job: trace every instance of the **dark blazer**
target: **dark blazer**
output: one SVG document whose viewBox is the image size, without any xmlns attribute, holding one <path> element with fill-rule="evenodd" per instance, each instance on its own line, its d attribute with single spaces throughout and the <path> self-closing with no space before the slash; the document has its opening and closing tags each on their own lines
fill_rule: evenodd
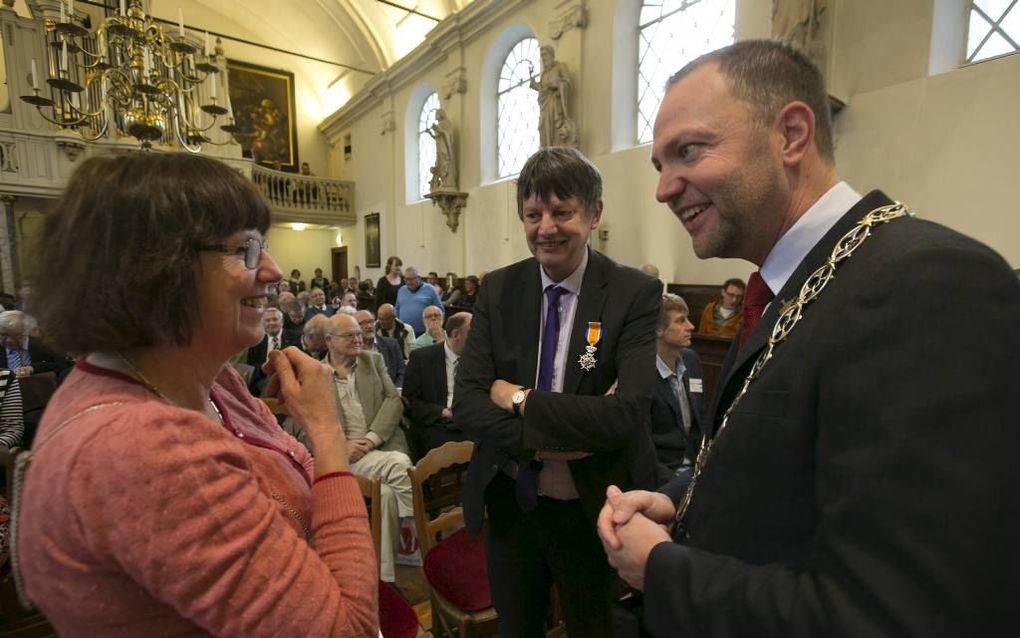
<svg viewBox="0 0 1020 638">
<path fill-rule="evenodd" d="M 325 309 L 325 310 L 315 306 L 308 306 L 305 311 L 304 321 L 307 322 L 312 317 L 318 314 L 323 314 L 327 317 L 333 316 L 337 309 L 327 303 Z"/>
<path fill-rule="evenodd" d="M 260 396 L 267 378 L 261 368 L 266 359 L 269 336 L 265 335 L 261 341 L 248 349 L 245 359 L 245 363 L 254 367 L 254 371 L 248 388 L 254 396 Z M 299 330 L 291 330 L 283 329 L 280 334 L 281 340 L 281 349 L 291 346 L 301 347 L 301 334 Z"/>
<path fill-rule="evenodd" d="M 404 388 L 402 394 L 406 404 L 405 413 L 415 428 L 425 428 L 435 425 L 440 419 L 441 413 L 446 404 L 448 392 L 446 373 L 446 365 L 445 344 L 439 343 L 417 349 L 411 352 L 411 356 L 408 362 Z"/>
<path fill-rule="evenodd" d="M 594 452 L 591 456 L 570 462 L 569 466 L 583 506 L 592 526 L 605 499 L 605 488 L 610 484 L 651 489 L 656 485 L 655 458 L 646 423 L 654 371 L 655 330 L 661 298 L 661 283 L 634 269 L 624 267 L 591 249 L 574 320 L 569 343 L 563 393 L 531 391 L 522 418 L 496 407 L 489 398 L 490 385 L 498 378 L 530 388 L 534 386 L 538 361 L 542 293 L 539 264 L 533 257 L 488 274 L 475 305 L 470 335 L 459 365 L 453 410 L 461 427 L 476 441 L 464 493 L 467 528 L 477 533 L 482 524 L 485 488 L 509 459 L 531 459 L 537 450 Z M 585 334 L 589 321 L 602 321 L 603 334 L 596 353 L 597 365 L 586 373 L 577 362 L 586 347 Z M 615 395 L 605 395 L 615 381 L 619 383 Z"/>
<path fill-rule="evenodd" d="M 680 425 L 682 418 L 682 411 L 679 403 L 668 380 L 661 377 L 657 371 L 653 388 L 649 428 L 659 464 L 660 482 L 667 482 L 686 459 L 692 464 L 698 451 L 702 433 L 701 425 L 704 420 L 702 387 L 703 373 L 700 358 L 692 348 L 685 348 L 680 352 L 686 369 L 681 380 L 691 408 L 691 422 L 687 433 Z"/>
<path fill-rule="evenodd" d="M 691 503 L 687 544 L 698 551 L 663 542 L 652 550 L 645 573 L 645 623 L 654 636 L 992 636 L 1015 624 L 1015 604 L 1020 595 L 1020 502 L 1012 488 L 1020 483 L 1020 393 L 1016 393 L 1016 367 L 1020 357 L 1020 285 L 1003 259 L 985 246 L 944 227 L 913 217 L 874 226 L 871 236 L 845 261 L 751 386 L 718 436 Z M 869 211 L 889 200 L 876 190 L 848 212 L 800 264 L 739 353 L 731 351 L 721 377 L 721 394 L 711 424 L 715 430 L 762 349 L 783 305 L 795 297 L 808 276 L 826 260 L 837 240 Z M 982 317 L 982 330 L 960 335 L 976 313 Z"/>
<path fill-rule="evenodd" d="M 405 372 L 405 364 L 400 345 L 395 339 L 376 334 L 375 339 L 375 348 L 383 357 L 387 370 L 391 379 L 396 387 L 402 387 L 404 382 Z"/>
<path fill-rule="evenodd" d="M 33 373 L 55 372 L 59 380 L 63 378 L 75 363 L 68 356 L 56 352 L 50 349 L 36 338 L 28 337 L 28 353 L 32 363 Z M 10 369 L 7 358 L 7 349 L 0 345 L 0 368 Z"/>
</svg>

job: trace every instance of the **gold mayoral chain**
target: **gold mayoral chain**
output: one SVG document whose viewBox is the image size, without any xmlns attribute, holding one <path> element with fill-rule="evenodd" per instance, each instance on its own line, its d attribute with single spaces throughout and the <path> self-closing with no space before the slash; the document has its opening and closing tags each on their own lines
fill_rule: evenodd
<svg viewBox="0 0 1020 638">
<path fill-rule="evenodd" d="M 903 203 L 896 203 L 876 208 L 866 214 L 846 233 L 838 240 L 826 262 L 809 276 L 801 287 L 796 299 L 784 306 L 773 327 L 765 349 L 761 352 L 743 383 L 742 387 L 726 411 L 715 437 L 709 439 L 707 433 L 703 435 L 690 482 L 678 507 L 674 523 L 674 531 L 682 538 L 689 536 L 689 530 L 684 523 L 698 480 L 705 466 L 714 442 L 727 427 L 729 418 L 750 386 L 773 356 L 776 349 L 790 334 L 803 317 L 807 306 L 817 298 L 832 279 L 838 266 L 852 255 L 870 236 L 874 227 L 902 217 L 913 215 Z"/>
</svg>

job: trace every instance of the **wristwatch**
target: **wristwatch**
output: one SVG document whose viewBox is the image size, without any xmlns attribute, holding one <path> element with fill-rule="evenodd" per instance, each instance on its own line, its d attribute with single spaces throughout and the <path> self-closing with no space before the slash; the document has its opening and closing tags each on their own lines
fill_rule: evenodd
<svg viewBox="0 0 1020 638">
<path fill-rule="evenodd" d="M 521 416 L 521 407 L 524 403 L 527 392 L 525 391 L 528 389 L 521 387 L 511 397 L 513 412 L 516 416 Z"/>
</svg>

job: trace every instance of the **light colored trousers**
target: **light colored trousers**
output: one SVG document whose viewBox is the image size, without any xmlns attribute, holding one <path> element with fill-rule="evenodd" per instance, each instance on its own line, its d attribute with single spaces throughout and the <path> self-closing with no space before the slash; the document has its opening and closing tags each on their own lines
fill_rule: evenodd
<svg viewBox="0 0 1020 638">
<path fill-rule="evenodd" d="M 395 582 L 395 557 L 400 528 L 400 518 L 413 516 L 413 503 L 411 483 L 407 470 L 413 465 L 409 457 L 402 452 L 373 450 L 351 465 L 351 473 L 371 478 L 376 475 L 381 475 L 381 499 L 380 508 L 382 525 L 380 557 L 380 579 L 387 582 Z"/>
</svg>

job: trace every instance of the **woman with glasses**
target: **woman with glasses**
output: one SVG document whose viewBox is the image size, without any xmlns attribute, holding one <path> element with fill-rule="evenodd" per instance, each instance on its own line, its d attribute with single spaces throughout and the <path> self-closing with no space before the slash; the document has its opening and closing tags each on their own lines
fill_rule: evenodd
<svg viewBox="0 0 1020 638">
<path fill-rule="evenodd" d="M 260 341 L 268 291 L 282 278 L 279 267 L 267 252 L 263 236 L 269 225 L 269 207 L 251 184 L 222 162 L 194 155 L 144 153 L 88 159 L 73 175 L 64 194 L 44 223 L 37 276 L 63 285 L 40 290 L 36 304 L 44 330 L 58 347 L 84 355 L 48 405 L 27 467 L 15 535 L 15 558 L 27 597 L 44 612 L 60 635 L 112 635 L 333 636 L 377 636 L 376 564 L 362 498 L 349 468 L 347 445 L 338 421 L 328 368 L 293 348 L 271 352 L 269 364 L 290 414 L 311 441 L 315 457 L 280 429 L 264 404 L 253 398 L 229 363 L 231 356 Z M 111 286 L 107 272 L 119 273 Z"/>
</svg>

